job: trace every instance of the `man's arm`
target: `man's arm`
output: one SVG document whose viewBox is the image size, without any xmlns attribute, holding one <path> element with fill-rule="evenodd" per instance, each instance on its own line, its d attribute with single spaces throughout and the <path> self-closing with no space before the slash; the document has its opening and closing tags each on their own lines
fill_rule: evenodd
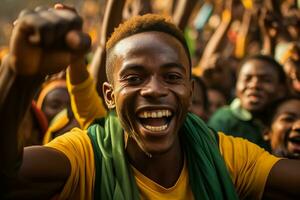
<svg viewBox="0 0 300 200">
<path fill-rule="evenodd" d="M 272 167 L 272 168 L 268 177 L 265 188 L 264 192 L 263 199 L 281 200 L 282 199 L 299 199 L 300 197 L 300 188 L 299 190 L 300 182 L 300 161 L 298 160 L 283 159 L 279 161 Z"/>
<path fill-rule="evenodd" d="M 222 14 L 222 20 L 220 24 L 208 42 L 205 48 L 202 56 L 199 62 L 197 67 L 205 68 L 202 70 L 210 69 L 211 67 L 212 66 L 207 66 L 207 60 L 213 56 L 213 54 L 217 53 L 220 48 L 221 44 L 224 39 L 232 21 L 232 16 L 233 2 L 234 1 L 230 0 L 223 3 L 225 4 L 225 8 Z"/>
<path fill-rule="evenodd" d="M 105 46 L 106 42 L 113 31 L 119 24 L 122 20 L 122 12 L 125 4 L 125 0 L 109 0 L 107 3 L 106 7 L 103 21 L 102 26 L 100 40 L 99 45 L 95 53 L 94 54 L 93 59 L 91 65 L 91 74 L 94 79 L 95 80 L 98 92 L 101 98 L 103 98 L 102 89 L 102 84 L 106 81 L 105 60 L 106 54 L 105 50 Z M 72 84 L 75 80 L 73 82 L 71 77 L 71 82 Z"/>
<path fill-rule="evenodd" d="M 70 173 L 70 165 L 68 159 L 61 153 L 53 149 L 45 147 L 33 147 L 25 148 L 23 154 L 23 146 L 20 141 L 22 134 L 21 124 L 24 116 L 34 95 L 47 74 L 55 73 L 65 68 L 71 63 L 78 62 L 78 58 L 84 59 L 85 52 L 89 49 L 90 43 L 89 37 L 81 31 L 82 25 L 81 19 L 76 13 L 69 10 L 46 10 L 42 11 L 33 11 L 26 14 L 18 19 L 13 31 L 10 44 L 10 50 L 8 55 L 1 65 L 0 82 L 0 92 L 2 95 L 0 105 L 0 125 L 1 129 L 0 138 L 0 165 L 1 199 L 44 199 L 52 196 L 60 191 Z"/>
<path fill-rule="evenodd" d="M 182 30 L 184 30 L 192 13 L 193 9 L 195 6 L 197 2 L 196 0 L 178 0 L 180 1 L 176 1 L 175 10 L 173 16 L 174 23 Z"/>
</svg>

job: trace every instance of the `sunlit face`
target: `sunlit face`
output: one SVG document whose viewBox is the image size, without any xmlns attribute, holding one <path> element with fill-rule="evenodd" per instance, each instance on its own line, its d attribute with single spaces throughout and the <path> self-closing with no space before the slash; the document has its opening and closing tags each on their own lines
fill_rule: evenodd
<svg viewBox="0 0 300 200">
<path fill-rule="evenodd" d="M 190 78 L 190 71 L 188 57 L 181 43 L 173 37 L 165 33 L 159 32 L 144 32 L 126 38 L 117 43 L 113 50 L 116 57 L 113 75 L 113 85 L 104 84 L 104 93 L 109 107 L 115 106 L 116 111 L 126 133 L 133 138 L 141 149 L 151 154 L 157 154 L 164 153 L 171 149 L 174 145 L 178 143 L 178 132 L 186 116 L 189 105 L 192 92 L 192 86 Z"/>
<path fill-rule="evenodd" d="M 277 108 L 276 113 L 273 119 L 270 132 L 269 131 L 269 136 L 272 149 L 275 152 L 281 151 L 285 152 L 285 154 L 289 155 L 296 156 L 300 159 L 300 99 L 293 99 L 287 101 L 283 103 Z"/>
<path fill-rule="evenodd" d="M 68 92 L 66 88 L 55 88 L 47 94 L 43 102 L 42 109 L 46 116 L 49 123 L 53 118 L 53 117 L 65 108 L 67 108 L 70 104 L 70 100 Z"/>
<path fill-rule="evenodd" d="M 279 76 L 273 68 L 270 63 L 260 60 L 250 60 L 243 65 L 240 71 L 237 82 L 236 88 L 237 96 L 240 98 L 243 108 L 251 112 L 259 112 L 265 109 L 268 104 L 278 98 L 278 96 L 282 94 L 281 91 L 282 88 L 279 81 Z"/>
<path fill-rule="evenodd" d="M 300 66 L 296 66 L 298 65 L 296 63 L 292 61 L 289 61 L 284 64 L 284 66 L 285 72 L 287 76 L 290 89 L 291 90 L 293 94 L 300 95 Z"/>
</svg>

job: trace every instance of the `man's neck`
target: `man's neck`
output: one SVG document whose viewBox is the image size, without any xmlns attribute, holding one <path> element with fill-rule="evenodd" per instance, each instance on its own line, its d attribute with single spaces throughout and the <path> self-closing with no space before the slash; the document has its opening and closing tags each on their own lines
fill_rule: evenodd
<svg viewBox="0 0 300 200">
<path fill-rule="evenodd" d="M 129 137 L 127 142 L 127 146 L 126 151 L 129 158 L 129 162 L 140 172 L 145 176 L 163 187 L 168 188 L 174 186 L 178 179 L 181 173 L 183 166 L 183 161 L 184 163 L 182 148 L 181 150 L 179 138 L 175 143 L 168 151 L 158 155 L 158 154 L 153 155 L 150 157 L 142 150 L 140 148 L 137 144 L 133 138 Z"/>
</svg>

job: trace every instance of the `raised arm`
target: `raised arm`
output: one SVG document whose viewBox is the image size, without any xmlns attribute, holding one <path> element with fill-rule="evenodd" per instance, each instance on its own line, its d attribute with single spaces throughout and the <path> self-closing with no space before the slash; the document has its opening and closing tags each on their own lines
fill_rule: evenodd
<svg viewBox="0 0 300 200">
<path fill-rule="evenodd" d="M 225 8 L 222 14 L 222 19 L 221 23 L 210 39 L 204 50 L 203 54 L 199 62 L 199 67 L 203 67 L 205 71 L 207 61 L 212 55 L 216 53 L 216 52 L 220 46 L 221 42 L 224 38 L 226 35 L 226 33 L 230 26 L 232 19 L 232 8 L 233 4 L 232 0 L 230 0 L 225 2 Z"/>
<path fill-rule="evenodd" d="M 195 6 L 197 2 L 196 0 L 178 0 L 177 2 L 176 0 L 175 10 L 173 16 L 174 23 L 182 30 L 185 28 L 192 13 L 193 9 Z"/>
<path fill-rule="evenodd" d="M 245 55 L 246 48 L 247 44 L 246 45 L 247 38 L 249 31 L 250 28 L 252 11 L 250 9 L 246 9 L 244 12 L 242 22 L 241 28 L 239 29 L 237 37 L 237 41 L 236 45 L 235 52 L 236 57 L 242 59 Z"/>
<path fill-rule="evenodd" d="M 122 12 L 125 4 L 125 0 L 108 0 L 106 7 L 102 26 L 101 31 L 100 42 L 98 47 L 93 57 L 93 59 L 91 65 L 91 74 L 94 79 L 96 83 L 97 89 L 100 96 L 103 97 L 102 92 L 102 83 L 106 81 L 105 62 L 105 45 L 108 38 L 111 34 L 116 26 L 122 21 Z"/>
<path fill-rule="evenodd" d="M 102 100 L 102 83 L 106 81 L 105 62 L 105 45 L 106 41 L 117 25 L 121 22 L 122 18 L 122 12 L 125 2 L 125 0 L 120 1 L 110 0 L 107 3 L 101 31 L 100 43 L 94 55 L 93 60 L 91 66 L 91 75 L 88 71 L 85 63 L 77 63 L 69 67 L 67 75 L 68 89 L 71 99 L 71 104 L 74 115 L 76 119 L 79 123 L 82 128 L 86 128 L 97 118 L 105 116 L 106 114 L 105 106 Z"/>
<path fill-rule="evenodd" d="M 24 11 L 18 19 L 15 24 L 10 43 L 10 50 L 8 55 L 2 63 L 0 77 L 0 92 L 2 97 L 0 104 L 0 125 L 1 129 L 0 138 L 0 163 L 1 199 L 43 199 L 50 198 L 61 189 L 70 172 L 70 165 L 68 159 L 61 153 L 53 149 L 39 146 L 26 148 L 23 154 L 23 147 L 19 139 L 22 134 L 21 124 L 25 113 L 34 95 L 46 76 L 46 75 L 58 72 L 65 68 L 71 63 L 81 62 L 86 52 L 90 47 L 90 38 L 81 31 L 82 25 L 82 20 L 75 12 L 63 9 L 59 10 L 50 9 L 52 10 Z"/>
</svg>

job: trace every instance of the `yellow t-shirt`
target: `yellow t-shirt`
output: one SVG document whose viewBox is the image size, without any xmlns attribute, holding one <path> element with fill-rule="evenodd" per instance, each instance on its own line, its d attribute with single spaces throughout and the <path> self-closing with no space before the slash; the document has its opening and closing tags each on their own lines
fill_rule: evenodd
<svg viewBox="0 0 300 200">
<path fill-rule="evenodd" d="M 185 161 L 184 166 L 178 179 L 174 186 L 173 186 L 169 188 L 165 188 L 145 176 L 131 165 L 140 194 L 141 200 L 150 200 L 148 199 L 155 200 L 192 200 L 194 199 L 193 194 L 190 187 L 189 186 L 188 170 Z"/>
<path fill-rule="evenodd" d="M 219 136 L 219 148 L 232 179 L 237 192 L 240 199 L 248 198 L 249 199 L 261 199 L 266 181 L 269 173 L 273 165 L 280 159 L 268 153 L 256 145 L 241 138 L 236 138 L 220 133 Z M 79 129 L 73 129 L 72 131 L 62 136 L 58 137 L 46 145 L 46 146 L 54 148 L 60 151 L 66 155 L 70 161 L 71 165 L 71 174 L 66 183 L 60 195 L 59 199 L 92 199 L 93 193 L 95 169 L 94 162 L 94 155 L 91 142 L 86 132 Z M 162 188 L 160 187 L 147 187 L 143 184 L 145 177 L 139 176 L 142 174 L 135 173 L 138 188 L 141 192 L 141 197 L 144 199 L 157 199 L 156 196 L 142 196 L 147 194 L 151 195 L 153 193 L 160 194 Z M 177 183 L 174 187 L 177 191 L 174 191 L 174 193 L 182 191 L 188 195 L 190 190 L 188 182 L 188 174 L 185 167 Z M 188 200 L 193 197 L 186 196 Z"/>
<path fill-rule="evenodd" d="M 91 76 L 89 75 L 88 79 L 77 85 L 72 85 L 70 81 L 69 69 L 67 72 L 67 86 L 70 96 L 72 110 L 76 119 L 80 125 L 81 129 L 87 129 L 90 124 L 97 118 L 104 117 L 107 113 L 102 100 L 97 93 L 95 84 Z"/>
</svg>

